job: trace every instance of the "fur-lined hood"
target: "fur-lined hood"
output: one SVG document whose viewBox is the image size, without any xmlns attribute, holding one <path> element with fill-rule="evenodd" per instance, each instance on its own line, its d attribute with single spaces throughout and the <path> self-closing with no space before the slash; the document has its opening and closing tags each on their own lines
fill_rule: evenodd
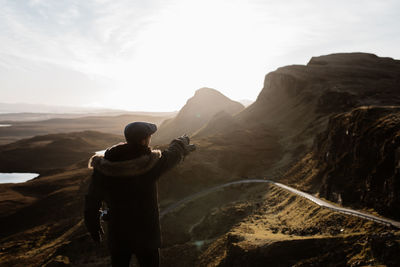
<svg viewBox="0 0 400 267">
<path fill-rule="evenodd" d="M 107 176 L 134 176 L 143 174 L 152 169 L 161 157 L 161 150 L 152 150 L 150 154 L 147 154 L 131 160 L 119 161 L 113 162 L 106 159 L 103 156 L 95 155 L 89 160 L 89 168 L 94 169 Z"/>
</svg>

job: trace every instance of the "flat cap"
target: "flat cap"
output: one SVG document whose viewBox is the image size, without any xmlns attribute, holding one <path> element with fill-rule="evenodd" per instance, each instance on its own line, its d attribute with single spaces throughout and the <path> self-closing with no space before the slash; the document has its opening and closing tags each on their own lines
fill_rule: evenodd
<svg viewBox="0 0 400 267">
<path fill-rule="evenodd" d="M 128 143 L 137 143 L 144 139 L 153 134 L 157 131 L 157 126 L 154 124 L 146 122 L 133 122 L 126 125 L 124 132 L 125 138 Z"/>
</svg>

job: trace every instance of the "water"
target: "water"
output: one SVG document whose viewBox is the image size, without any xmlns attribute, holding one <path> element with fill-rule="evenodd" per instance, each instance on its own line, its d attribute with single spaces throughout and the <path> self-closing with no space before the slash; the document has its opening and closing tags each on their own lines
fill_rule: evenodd
<svg viewBox="0 0 400 267">
<path fill-rule="evenodd" d="M 13 125 L 10 124 L 0 124 L 0 127 L 9 127 Z"/>
<path fill-rule="evenodd" d="M 35 173 L 0 173 L 0 183 L 21 183 L 30 180 L 39 176 L 39 174 Z"/>
</svg>

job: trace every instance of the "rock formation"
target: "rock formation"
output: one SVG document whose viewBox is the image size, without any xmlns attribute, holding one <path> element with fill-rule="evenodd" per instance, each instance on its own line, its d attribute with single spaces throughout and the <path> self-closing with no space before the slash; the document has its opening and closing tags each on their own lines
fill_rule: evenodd
<svg viewBox="0 0 400 267">
<path fill-rule="evenodd" d="M 316 138 L 312 151 L 301 161 L 297 167 L 290 171 L 287 175 L 293 183 L 301 184 L 302 188 L 309 188 L 323 197 L 340 204 L 357 208 L 372 208 L 381 214 L 391 218 L 400 219 L 400 107 L 385 107 L 369 106 L 355 109 L 349 112 L 339 114 L 331 117 L 327 129 Z M 293 174 L 302 172 L 307 175 L 298 178 Z"/>
<path fill-rule="evenodd" d="M 231 100 L 216 90 L 209 88 L 201 88 L 195 92 L 195 95 L 191 98 L 186 103 L 175 117 L 162 123 L 158 131 L 154 136 L 153 143 L 158 144 L 166 143 L 178 136 L 185 134 L 191 135 L 202 127 L 219 112 L 225 112 L 228 114 L 233 115 L 244 109 L 244 106 L 238 102 Z"/>
</svg>

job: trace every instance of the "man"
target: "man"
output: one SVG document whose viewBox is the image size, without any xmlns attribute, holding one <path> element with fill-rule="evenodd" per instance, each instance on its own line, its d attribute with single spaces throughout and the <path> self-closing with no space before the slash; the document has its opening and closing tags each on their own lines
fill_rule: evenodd
<svg viewBox="0 0 400 267">
<path fill-rule="evenodd" d="M 161 238 L 159 216 L 157 181 L 162 174 L 182 161 L 189 152 L 194 150 L 194 145 L 190 145 L 188 136 L 183 136 L 173 140 L 165 151 L 151 150 L 149 146 L 151 136 L 157 129 L 156 125 L 144 122 L 136 122 L 126 125 L 124 133 L 126 142 L 114 146 L 106 150 L 103 156 L 93 156 L 89 162 L 89 167 L 94 169 L 85 202 L 85 223 L 88 230 L 95 242 L 100 242 L 102 231 L 99 210 L 103 203 L 108 207 L 107 217 L 108 229 L 107 242 L 111 254 L 112 266 L 128 266 L 133 253 L 141 266 L 159 266 L 159 249 L 161 245 Z"/>
</svg>

